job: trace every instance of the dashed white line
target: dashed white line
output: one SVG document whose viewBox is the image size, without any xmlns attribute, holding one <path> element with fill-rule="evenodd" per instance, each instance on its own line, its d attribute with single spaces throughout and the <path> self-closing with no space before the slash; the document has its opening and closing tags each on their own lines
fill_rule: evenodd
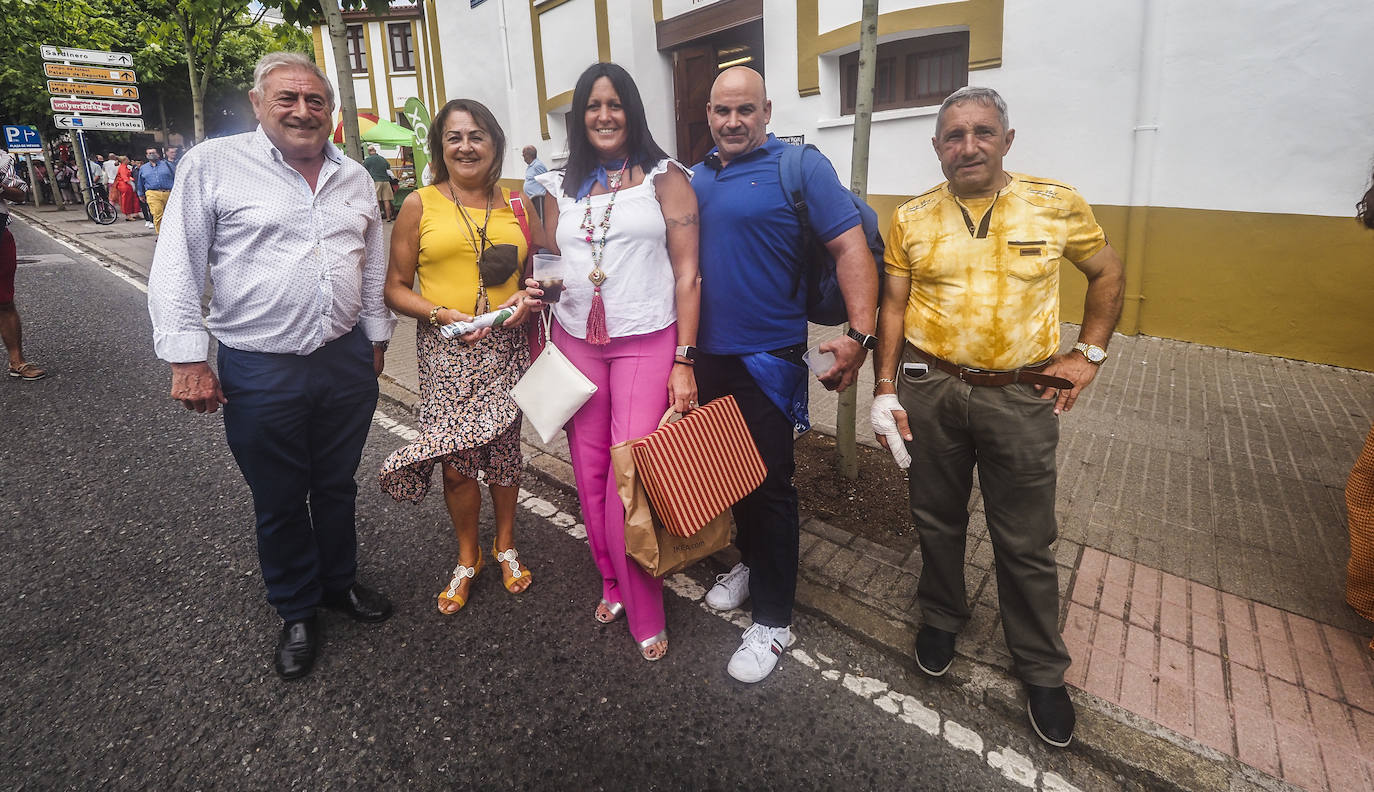
<svg viewBox="0 0 1374 792">
<path fill-rule="evenodd" d="M 89 252 L 81 249 L 66 240 L 54 235 L 41 225 L 31 221 L 26 226 L 75 253 L 82 258 L 91 260 L 98 264 L 101 268 L 146 294 L 148 289 L 145 283 L 127 272 L 122 266 L 105 262 Z"/>
<path fill-rule="evenodd" d="M 839 683 L 841 687 L 873 704 L 875 708 L 934 737 L 941 737 L 953 747 L 982 757 L 987 764 L 1009 780 L 1022 786 L 1047 792 L 1082 792 L 1057 774 L 1037 769 L 1030 758 L 1009 747 L 988 748 L 982 736 L 973 730 L 943 715 L 912 696 L 894 691 L 885 680 L 837 668 L 834 660 L 814 649 L 809 653 L 798 644 L 783 655 L 818 673 L 822 678 Z M 547 520 L 575 539 L 586 541 L 585 527 L 576 516 L 559 510 L 555 505 L 522 488 L 518 494 L 518 503 L 532 513 Z M 665 587 L 680 597 L 697 603 L 705 611 L 745 629 L 752 623 L 749 616 L 738 609 L 720 613 L 704 603 L 706 589 L 687 574 L 678 573 L 664 579 Z M 374 415 L 374 423 L 390 432 L 408 440 L 418 437 L 419 433 L 378 410 Z"/>
</svg>

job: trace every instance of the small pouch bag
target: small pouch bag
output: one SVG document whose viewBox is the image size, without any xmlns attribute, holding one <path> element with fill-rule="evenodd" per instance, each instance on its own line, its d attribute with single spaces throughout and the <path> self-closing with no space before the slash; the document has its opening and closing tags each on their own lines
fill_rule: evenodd
<svg viewBox="0 0 1374 792">
<path fill-rule="evenodd" d="M 544 443 L 550 442 L 570 419 L 597 390 L 597 386 L 588 379 L 548 338 L 549 311 L 543 311 L 540 317 L 542 351 L 511 391 L 512 398 L 521 409 Z"/>
</svg>

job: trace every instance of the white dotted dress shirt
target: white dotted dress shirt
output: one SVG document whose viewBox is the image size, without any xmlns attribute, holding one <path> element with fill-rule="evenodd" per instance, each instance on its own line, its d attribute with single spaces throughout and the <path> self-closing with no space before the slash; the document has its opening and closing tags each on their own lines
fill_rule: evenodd
<svg viewBox="0 0 1374 792">
<path fill-rule="evenodd" d="M 292 168 L 260 127 L 254 132 L 209 140 L 187 151 L 178 161 L 177 180 L 168 200 L 147 286 L 156 356 L 171 363 L 198 362 L 208 359 L 209 333 L 227 346 L 242 351 L 307 355 L 359 325 L 369 341 L 389 340 L 397 320 L 382 302 L 385 268 L 384 236 L 371 178 L 360 164 L 343 157 L 331 143 L 325 146 L 326 157 L 313 192 L 304 177 Z M 205 292 L 207 272 L 213 288 L 209 317 L 202 322 L 201 297 Z"/>
</svg>

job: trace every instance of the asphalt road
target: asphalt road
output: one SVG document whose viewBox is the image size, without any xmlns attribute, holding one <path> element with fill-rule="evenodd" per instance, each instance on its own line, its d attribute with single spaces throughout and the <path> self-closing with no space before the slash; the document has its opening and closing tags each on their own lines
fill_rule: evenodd
<svg viewBox="0 0 1374 792">
<path fill-rule="evenodd" d="M 799 616 L 797 649 L 767 681 L 751 687 L 734 682 L 724 671 L 741 629 L 683 596 L 666 593 L 671 649 L 664 662 L 643 662 L 622 623 L 603 628 L 591 618 L 600 587 L 584 543 L 526 507 L 517 516 L 517 545 L 535 574 L 529 593 L 509 596 L 493 566 L 478 577 L 470 605 L 455 617 L 440 617 L 433 602 L 456 558 L 456 545 L 438 496 L 418 507 L 395 503 L 377 489 L 374 471 L 402 439 L 374 424 L 359 473 L 360 578 L 392 596 L 398 613 L 384 625 L 358 625 L 328 614 L 323 654 L 311 677 L 288 684 L 277 679 L 269 663 L 279 622 L 265 602 L 255 554 L 250 497 L 224 442 L 222 419 L 188 412 L 167 397 L 169 371 L 153 356 L 144 293 L 92 262 L 18 222 L 18 292 L 30 357 L 53 373 L 43 382 L 0 381 L 0 538 L 3 650 L 0 654 L 0 787 L 19 789 L 963 789 L 1022 789 L 978 753 L 956 747 L 948 733 L 932 736 L 853 691 L 870 683 L 915 696 L 990 744 L 1008 746 L 1085 789 L 1115 785 L 1067 755 L 1039 749 L 1021 724 L 1007 724 L 954 691 L 909 676 L 904 666 L 852 640 L 822 619 Z M 570 498 L 529 478 L 526 489 L 575 515 Z M 703 586 L 717 570 L 698 567 L 689 576 Z"/>
</svg>

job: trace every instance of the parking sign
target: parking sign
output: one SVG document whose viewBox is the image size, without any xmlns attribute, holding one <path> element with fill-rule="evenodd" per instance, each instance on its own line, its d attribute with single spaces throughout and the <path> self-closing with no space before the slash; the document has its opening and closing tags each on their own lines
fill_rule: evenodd
<svg viewBox="0 0 1374 792">
<path fill-rule="evenodd" d="M 3 129 L 5 146 L 12 153 L 42 153 L 40 137 L 36 128 L 25 125 L 5 125 Z"/>
</svg>

